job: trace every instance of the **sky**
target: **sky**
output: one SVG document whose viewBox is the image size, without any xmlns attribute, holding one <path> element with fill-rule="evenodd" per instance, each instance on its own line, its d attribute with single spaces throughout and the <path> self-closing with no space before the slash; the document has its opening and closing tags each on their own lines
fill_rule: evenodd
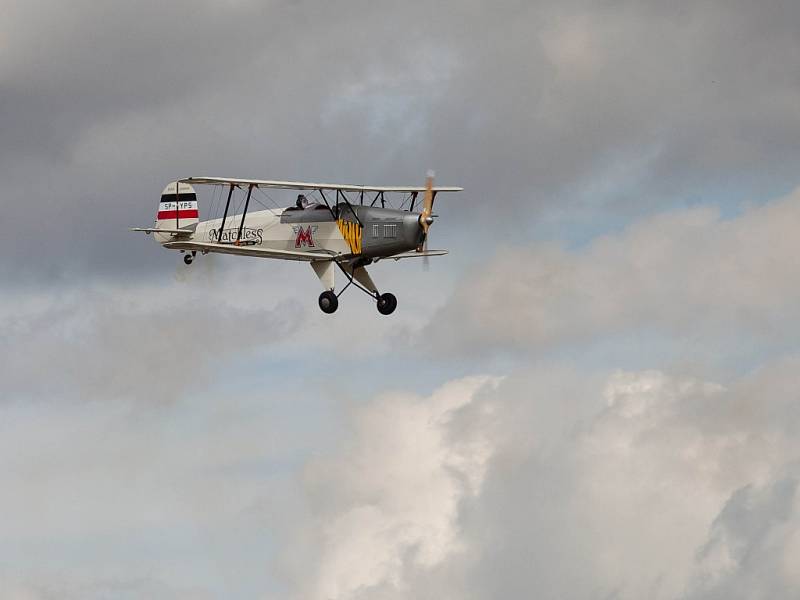
<svg viewBox="0 0 800 600">
<path fill-rule="evenodd" d="M 313 600 L 504 598 L 631 600 L 786 599 L 800 597 L 800 282 L 799 278 L 800 162 L 800 4 L 790 0 L 612 1 L 274 1 L 0 2 L 0 223 L 0 600 L 242 598 Z M 199 257 L 191 266 L 128 227 L 151 225 L 162 188 L 178 177 L 213 176 L 419 186 L 432 168 L 439 184 L 463 186 L 466 191 L 438 199 L 430 243 L 451 251 L 425 269 L 412 260 L 371 267 L 377 286 L 398 295 L 398 311 L 384 318 L 363 294 L 345 294 L 335 316 L 318 311 L 319 282 L 304 264 L 220 256 Z"/>
</svg>

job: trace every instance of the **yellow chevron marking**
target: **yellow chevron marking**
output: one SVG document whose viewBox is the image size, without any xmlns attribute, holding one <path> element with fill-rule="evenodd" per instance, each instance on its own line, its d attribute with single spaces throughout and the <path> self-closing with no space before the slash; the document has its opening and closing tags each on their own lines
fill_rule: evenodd
<svg viewBox="0 0 800 600">
<path fill-rule="evenodd" d="M 340 232 L 347 243 L 350 249 L 353 254 L 360 254 L 362 247 L 362 228 L 356 223 L 350 222 L 340 218 L 337 222 Z"/>
</svg>

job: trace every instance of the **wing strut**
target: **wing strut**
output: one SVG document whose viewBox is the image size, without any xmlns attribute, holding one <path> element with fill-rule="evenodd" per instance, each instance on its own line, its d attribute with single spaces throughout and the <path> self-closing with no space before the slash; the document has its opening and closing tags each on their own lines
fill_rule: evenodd
<svg viewBox="0 0 800 600">
<path fill-rule="evenodd" d="M 248 208 L 253 188 L 255 187 L 255 184 L 249 184 L 248 191 L 243 213 L 241 219 L 238 230 L 235 245 L 239 246 L 244 223 Z"/>
<path fill-rule="evenodd" d="M 324 191 L 320 189 L 318 191 L 328 209 L 334 220 L 338 219 L 338 215 L 335 213 L 333 208 L 328 201 L 327 197 L 325 196 Z M 338 209 L 338 204 L 337 207 Z"/>
<path fill-rule="evenodd" d="M 370 206 L 374 206 L 376 202 L 380 199 L 382 209 L 383 208 L 385 207 L 385 203 L 384 192 L 382 191 L 376 193 L 375 197 L 370 205 Z"/>
<path fill-rule="evenodd" d="M 236 187 L 231 182 L 228 194 L 224 212 L 219 231 L 217 237 L 217 241 L 221 243 L 222 241 L 224 229 L 229 209 L 231 199 L 234 187 Z"/>
</svg>

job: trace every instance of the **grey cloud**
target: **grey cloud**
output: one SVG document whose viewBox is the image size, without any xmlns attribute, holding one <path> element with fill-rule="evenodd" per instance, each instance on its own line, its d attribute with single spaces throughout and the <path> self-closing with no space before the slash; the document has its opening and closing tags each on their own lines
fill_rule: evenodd
<svg viewBox="0 0 800 600">
<path fill-rule="evenodd" d="M 39 279 L 62 267 L 79 275 L 137 271 L 149 255 L 130 238 L 120 239 L 122 228 L 151 219 L 154 199 L 168 178 L 206 172 L 242 175 L 358 181 L 415 179 L 430 165 L 446 180 L 469 188 L 457 205 L 440 208 L 453 226 L 481 232 L 486 244 L 508 235 L 507 216 L 531 228 L 543 209 L 590 211 L 610 203 L 622 218 L 651 209 L 655 202 L 696 196 L 722 179 L 793 180 L 795 161 L 797 78 L 789 65 L 799 46 L 791 28 L 796 4 L 773 1 L 754 9 L 747 3 L 678 3 L 668 8 L 625 2 L 601 8 L 591 3 L 465 3 L 428 5 L 276 3 L 181 4 L 133 6 L 57 5 L 45 2 L 7 7 L 8 48 L 2 63 L 4 163 L 6 218 L 62 249 L 56 262 L 36 254 L 28 236 L 3 237 L 4 270 L 15 277 Z"/>
<path fill-rule="evenodd" d="M 120 596 L 141 583 L 141 594 L 169 597 L 175 586 L 137 579 L 154 549 L 186 548 L 148 542 L 180 537 L 190 515 L 202 521 L 209 546 L 180 564 L 188 578 L 209 573 L 207 557 L 219 558 L 226 581 L 238 581 L 247 558 L 251 597 L 277 554 L 283 560 L 281 597 L 442 597 L 640 598 L 713 597 L 738 587 L 755 595 L 796 590 L 796 508 L 789 503 L 795 479 L 797 359 L 778 359 L 748 376 L 708 374 L 703 362 L 750 347 L 759 364 L 796 346 L 796 195 L 728 219 L 704 207 L 641 218 L 661 206 L 719 198 L 724 213 L 745 196 L 760 201 L 796 183 L 798 115 L 797 2 L 509 2 L 379 3 L 251 2 L 112 5 L 7 2 L 0 25 L 0 116 L 3 231 L 0 237 L 2 395 L 4 436 L 3 475 L 4 529 L 52 558 L 67 538 L 87 549 L 83 569 L 106 549 L 124 587 L 92 574 L 76 582 L 53 579 L 60 594 Z M 449 351 L 422 365 L 392 344 L 420 328 L 431 297 L 409 291 L 410 309 L 393 321 L 328 319 L 281 302 L 283 265 L 271 265 L 269 279 L 251 262 L 200 262 L 189 286 L 164 285 L 177 259 L 124 229 L 150 223 L 162 185 L 177 175 L 222 174 L 367 182 L 416 180 L 429 167 L 467 192 L 438 206 L 437 232 L 462 263 L 481 259 L 424 335 Z M 221 363 L 260 352 L 274 342 L 305 367 L 312 354 L 323 407 L 341 395 L 341 355 L 384 383 L 442 379 L 465 347 L 483 348 L 479 360 L 511 349 L 521 370 L 495 390 L 468 379 L 424 398 L 405 391 L 371 400 L 354 391 L 341 447 L 331 441 L 340 413 L 302 412 L 302 426 L 276 427 L 266 408 L 235 404 L 203 413 L 200 431 L 183 439 L 196 404 L 153 413 L 176 419 L 163 445 L 152 443 L 162 429 L 107 417 L 121 399 L 193 399 L 203 382 L 231 383 Z M 557 352 L 623 335 L 651 335 L 672 341 L 691 369 L 586 373 L 585 363 L 525 365 L 531 351 Z M 633 224 L 583 246 L 526 244 L 549 222 Z M 316 424 L 323 440 L 304 440 L 304 451 L 316 453 L 297 482 L 275 481 L 272 470 L 292 475 L 305 458 L 269 462 L 260 443 L 283 447 Z M 26 571 L 8 540 L 11 588 L 36 597 L 49 573 Z M 142 546 L 129 547 L 131 532 L 145 526 L 168 492 L 173 493 Z M 283 547 L 262 547 L 265 532 L 280 532 Z M 310 371 L 285 375 L 299 389 L 311 378 Z M 516 243 L 486 265 L 499 240 Z M 208 431 L 229 420 L 248 427 Z M 55 402 L 76 397 L 107 401 L 94 403 Z"/>
<path fill-rule="evenodd" d="M 787 72 L 774 80 L 779 55 L 796 55 L 796 40 L 783 19 L 797 9 L 789 3 L 772 3 L 756 8 L 746 3 L 672 3 L 668 9 L 659 4 L 621 2 L 601 7 L 590 2 L 517 5 L 515 11 L 498 11 L 499 18 L 468 23 L 473 40 L 493 39 L 490 51 L 478 42 L 467 47 L 455 97 L 470 107 L 456 114 L 480 132 L 466 150 L 473 160 L 461 160 L 467 169 L 478 169 L 486 182 L 477 189 L 492 200 L 491 211 L 513 194 L 529 205 L 542 200 L 568 207 L 577 201 L 587 207 L 608 202 L 608 209 L 629 214 L 676 196 L 695 196 L 720 177 L 735 177 L 735 169 L 793 177 L 780 163 L 792 140 L 778 129 L 798 127 L 797 115 L 784 111 L 798 94 L 798 77 Z M 443 123 L 452 124 L 450 105 L 437 113 Z M 442 130 L 442 147 L 458 139 Z M 761 162 L 767 153 L 775 162 Z"/>
<path fill-rule="evenodd" d="M 81 583 L 64 578 L 50 577 L 47 582 L 29 582 L 13 576 L 4 576 L 0 573 L 0 583 L 3 587 L 2 596 L 3 600 L 79 600 L 109 598 L 125 600 L 146 597 L 167 600 L 209 599 L 214 597 L 200 590 L 189 588 L 177 589 L 157 581 L 145 579 L 132 579 L 110 580 L 103 582 Z"/>
<path fill-rule="evenodd" d="M 110 397 L 91 402 L 50 398 L 40 402 L 5 402 L 0 405 L 0 458 L 3 492 L 0 503 L 5 518 L 0 524 L 0 598 L 119 598 L 252 597 L 272 589 L 265 561 L 271 550 L 271 531 L 289 515 L 283 468 L 297 461 L 318 438 L 305 418 L 302 427 L 286 427 L 301 416 L 294 417 L 276 399 L 254 394 L 218 394 L 197 392 L 168 404 L 124 402 Z M 297 393 L 294 405 L 314 406 L 310 397 Z"/>
<path fill-rule="evenodd" d="M 699 553 L 701 565 L 694 588 L 686 597 L 691 599 L 754 598 L 791 598 L 800 591 L 800 580 L 796 571 L 800 538 L 800 516 L 797 509 L 797 477 L 788 477 L 763 486 L 748 485 L 734 492 L 714 522 L 709 540 Z"/>
<path fill-rule="evenodd" d="M 19 306 L 34 296 L 26 295 L 11 301 L 18 306 L 0 312 L 0 349 L 5 357 L 0 369 L 4 398 L 56 398 L 174 400 L 212 380 L 215 374 L 227 368 L 232 359 L 283 340 L 301 324 L 302 313 L 284 303 L 275 307 L 237 306 L 191 282 L 169 288 L 138 288 L 131 290 L 124 287 L 73 290 L 55 298 L 36 299 L 30 307 Z"/>
</svg>

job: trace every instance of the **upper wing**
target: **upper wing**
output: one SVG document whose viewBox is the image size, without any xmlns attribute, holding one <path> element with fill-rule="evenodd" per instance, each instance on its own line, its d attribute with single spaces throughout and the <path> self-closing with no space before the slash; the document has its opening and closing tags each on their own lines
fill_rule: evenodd
<svg viewBox="0 0 800 600">
<path fill-rule="evenodd" d="M 353 192 L 392 192 L 409 193 L 416 192 L 423 193 L 427 189 L 423 186 L 377 186 L 347 185 L 319 183 L 261 180 L 253 180 L 230 178 L 204 177 L 190 177 L 179 181 L 190 184 L 227 184 L 239 186 L 248 186 L 252 185 L 256 187 L 301 190 L 334 190 Z M 464 191 L 461 187 L 440 187 L 432 187 L 434 192 L 453 192 Z"/>
<path fill-rule="evenodd" d="M 206 242 L 180 241 L 164 242 L 163 247 L 170 249 L 220 253 L 226 254 L 299 261 L 320 262 L 335 260 L 339 255 L 321 252 L 305 252 L 270 249 L 251 246 L 213 243 Z"/>
</svg>

